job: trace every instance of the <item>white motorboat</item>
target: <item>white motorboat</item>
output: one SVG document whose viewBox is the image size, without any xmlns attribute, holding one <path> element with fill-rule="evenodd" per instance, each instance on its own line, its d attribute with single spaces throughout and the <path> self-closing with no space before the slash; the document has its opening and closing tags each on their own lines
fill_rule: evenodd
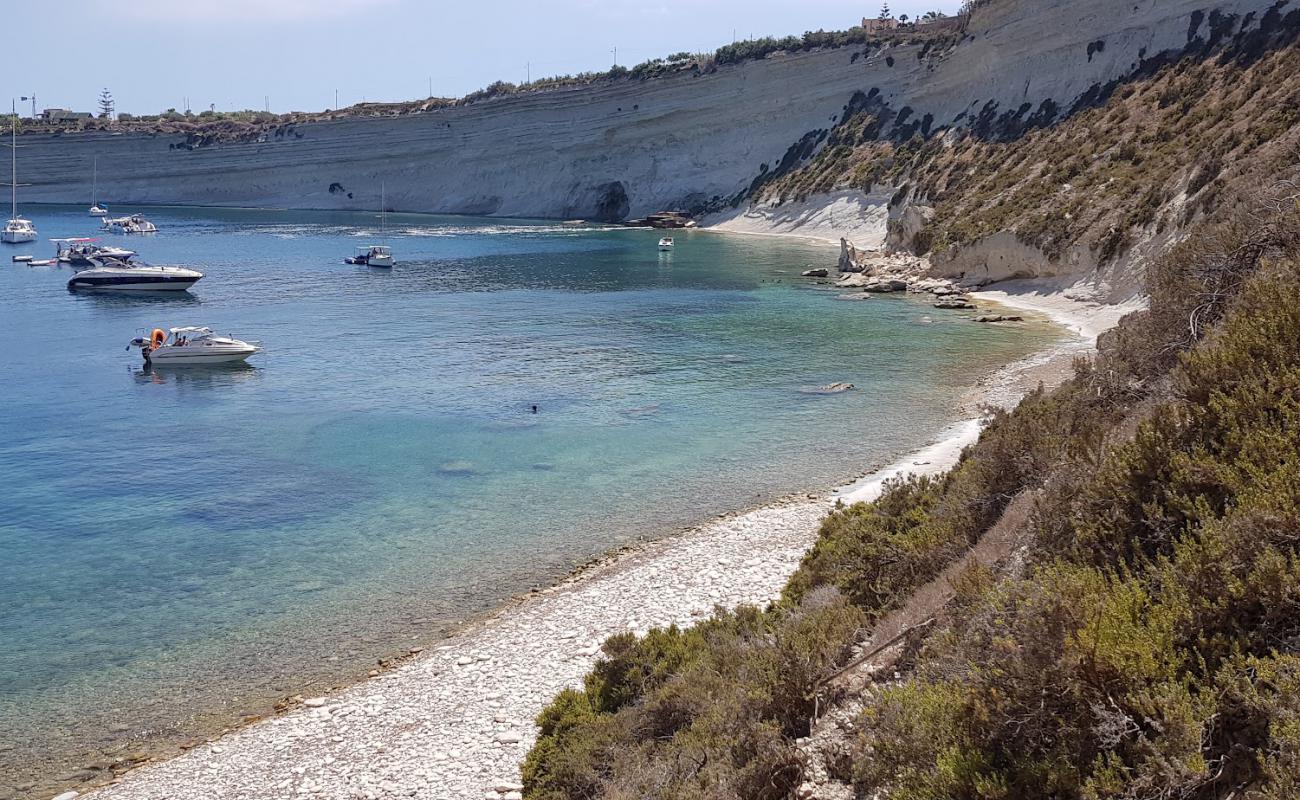
<svg viewBox="0 0 1300 800">
<path fill-rule="evenodd" d="M 100 206 L 97 201 L 97 155 L 93 161 L 92 184 L 92 204 L 89 210 L 89 215 L 93 217 L 105 217 L 108 213 L 107 209 Z"/>
<path fill-rule="evenodd" d="M 101 266 L 109 260 L 129 262 L 137 256 L 136 252 L 123 248 L 96 244 L 98 240 L 94 238 L 63 238 L 50 240 L 56 244 L 55 262 L 68 264 L 74 268 L 83 269 Z"/>
<path fill-rule="evenodd" d="M 390 248 L 382 245 L 368 245 L 357 248 L 357 255 L 345 259 L 346 264 L 363 265 L 380 268 L 392 268 L 394 261 Z"/>
<path fill-rule="evenodd" d="M 208 365 L 240 362 L 263 350 L 259 342 L 248 342 L 216 334 L 208 327 L 173 327 L 168 330 L 154 329 L 148 338 L 138 337 L 132 340 L 127 347 L 139 347 L 146 363 L 157 366 L 168 365 Z"/>
<path fill-rule="evenodd" d="M 658 247 L 660 251 L 671 251 L 675 246 L 674 239 L 671 237 L 664 237 L 659 240 Z"/>
<path fill-rule="evenodd" d="M 139 214 L 134 214 L 118 218 L 104 218 L 101 222 L 101 229 L 110 232 L 128 234 L 151 233 L 157 232 L 157 226 Z"/>
<path fill-rule="evenodd" d="M 345 264 L 365 265 L 378 268 L 390 268 L 394 266 L 394 258 L 390 247 L 383 245 L 370 245 L 357 248 L 357 256 L 345 258 Z M 385 190 L 384 185 L 381 181 L 380 224 L 381 237 L 385 228 Z"/>
<path fill-rule="evenodd" d="M 16 244 L 34 241 L 38 238 L 38 234 L 32 222 L 18 215 L 16 195 L 19 184 L 16 175 L 16 153 L 17 149 L 16 138 L 16 105 L 11 105 L 11 180 L 9 184 L 11 188 L 11 217 L 6 223 L 4 229 L 0 233 L 0 242 Z"/>
<path fill-rule="evenodd" d="M 69 280 L 67 286 L 69 290 L 95 290 L 141 292 L 177 292 L 189 290 L 204 274 L 192 269 L 175 266 L 154 266 L 143 263 L 99 256 L 92 259 L 95 265 L 80 271 Z"/>
</svg>

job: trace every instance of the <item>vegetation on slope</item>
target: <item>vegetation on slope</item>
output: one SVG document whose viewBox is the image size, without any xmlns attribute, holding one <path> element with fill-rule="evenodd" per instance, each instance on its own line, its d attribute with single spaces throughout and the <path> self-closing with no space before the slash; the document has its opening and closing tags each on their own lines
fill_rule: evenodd
<svg viewBox="0 0 1300 800">
<path fill-rule="evenodd" d="M 613 638 L 581 691 L 564 692 L 540 717 L 541 735 L 524 768 L 530 798 L 781 798 L 803 780 L 794 740 L 808 733 L 815 687 L 844 661 L 851 645 L 874 620 L 965 552 L 1022 489 L 1037 493 L 1029 567 L 1019 576 L 971 570 L 947 626 L 929 640 L 911 677 L 872 696 L 850 772 L 862 795 L 907 798 L 1226 797 L 1246 789 L 1258 797 L 1293 797 L 1300 772 L 1300 403 L 1300 208 L 1293 197 L 1280 205 L 1234 210 L 1232 222 L 1199 232 L 1160 261 L 1150 277 L 1151 305 L 1105 338 L 1096 362 L 1079 363 L 1075 378 L 1055 391 L 1034 393 L 1013 412 L 999 415 L 948 476 L 896 482 L 877 503 L 836 510 L 777 605 L 718 614 L 698 627 Z"/>
<path fill-rule="evenodd" d="M 829 133 L 826 146 L 806 165 L 763 186 L 762 197 L 779 203 L 844 188 L 896 190 L 893 205 L 911 204 L 931 209 L 930 222 L 906 244 L 921 254 L 972 243 L 1007 230 L 1055 260 L 1078 242 L 1087 242 L 1103 262 L 1123 252 L 1140 231 L 1160 233 L 1211 214 L 1233 184 L 1300 125 L 1300 11 L 1273 11 L 1262 21 L 1263 32 L 1243 35 L 1219 46 L 1192 46 L 1177 61 L 1153 56 L 1129 82 L 1096 87 L 1071 110 L 1052 105 L 1009 112 L 991 105 L 960 121 L 961 128 L 945 129 L 865 95 L 850 106 L 851 113 Z"/>
</svg>

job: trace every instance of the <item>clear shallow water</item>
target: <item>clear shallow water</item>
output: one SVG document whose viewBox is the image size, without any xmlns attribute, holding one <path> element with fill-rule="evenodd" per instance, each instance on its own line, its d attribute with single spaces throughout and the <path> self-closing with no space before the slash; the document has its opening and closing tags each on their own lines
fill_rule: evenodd
<svg viewBox="0 0 1300 800">
<path fill-rule="evenodd" d="M 592 554 L 794 491 L 825 488 L 923 443 L 951 419 L 956 399 L 978 376 L 1037 349 L 1056 335 L 1046 329 L 981 326 L 907 298 L 841 302 L 797 273 L 834 262 L 834 248 L 773 239 L 679 232 L 676 252 L 660 255 L 653 231 L 575 229 L 555 224 L 399 215 L 388 226 L 399 264 L 392 272 L 345 266 L 341 258 L 374 236 L 372 217 L 302 212 L 155 209 L 157 236 L 118 238 L 151 262 L 197 264 L 207 275 L 186 298 L 67 293 L 69 270 L 8 264 L 15 252 L 49 257 L 49 242 L 0 250 L 0 411 L 0 789 L 64 776 L 99 753 L 177 741 L 245 714 L 264 713 L 274 698 L 364 674 L 376 657 L 433 639 L 447 625 L 551 579 Z M 246 368 L 146 370 L 126 342 L 146 328 L 202 324 L 265 344 Z M 28 208 L 43 237 L 87 235 L 96 228 L 83 209 Z M 851 381 L 858 389 L 836 396 L 809 396 L 800 388 Z"/>
</svg>

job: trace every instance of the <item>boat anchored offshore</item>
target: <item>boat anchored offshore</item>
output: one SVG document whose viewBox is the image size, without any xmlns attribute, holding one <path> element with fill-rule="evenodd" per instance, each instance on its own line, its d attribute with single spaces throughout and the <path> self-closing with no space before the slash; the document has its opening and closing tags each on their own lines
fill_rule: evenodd
<svg viewBox="0 0 1300 800">
<path fill-rule="evenodd" d="M 394 266 L 394 260 L 391 248 L 385 245 L 369 245 L 358 248 L 357 256 L 345 258 L 345 263 L 349 264 L 362 265 L 379 268 L 390 268 Z M 384 184 L 381 182 L 380 223 L 380 233 L 382 237 L 385 227 L 385 193 Z"/>
<path fill-rule="evenodd" d="M 92 204 L 88 212 L 90 216 L 97 217 L 103 217 L 107 216 L 108 212 L 106 208 L 100 206 L 97 201 L 97 155 L 93 162 L 92 185 Z"/>
<path fill-rule="evenodd" d="M 50 240 L 56 244 L 56 255 L 54 260 L 81 269 L 103 266 L 107 261 L 112 260 L 129 263 L 136 255 L 135 251 L 112 246 L 98 245 L 96 238 L 63 238 Z"/>
<path fill-rule="evenodd" d="M 179 292 L 187 290 L 203 277 L 203 273 L 192 269 L 174 266 L 156 266 L 108 257 L 96 257 L 92 259 L 94 265 L 81 270 L 69 280 L 67 285 L 69 290 L 104 290 L 138 292 Z"/>
<path fill-rule="evenodd" d="M 393 256 L 389 247 L 381 245 L 370 245 L 357 248 L 357 255 L 345 259 L 346 264 L 363 265 L 380 268 L 391 268 L 394 263 Z"/>
<path fill-rule="evenodd" d="M 659 240 L 658 247 L 660 251 L 671 251 L 675 246 L 674 239 L 671 237 L 664 237 Z"/>
<path fill-rule="evenodd" d="M 145 363 L 156 366 L 169 365 L 187 366 L 221 364 L 241 362 L 263 350 L 259 342 L 248 342 L 216 334 L 208 327 L 174 327 L 166 331 L 160 328 L 154 329 L 148 338 L 137 337 L 128 344 L 128 349 L 133 346 L 140 347 Z"/>
<path fill-rule="evenodd" d="M 106 218 L 101 221 L 101 226 L 104 231 L 127 234 L 146 233 L 154 233 L 158 230 L 155 224 L 149 221 L 139 214 L 134 214 L 118 218 Z"/>
<path fill-rule="evenodd" d="M 16 173 L 16 153 L 17 149 L 16 138 L 16 106 L 11 106 L 11 180 L 9 184 L 11 188 L 11 216 L 0 233 L 0 242 L 16 244 L 35 241 L 38 235 L 33 223 L 29 220 L 19 217 L 17 207 L 17 189 L 20 185 L 17 180 Z"/>
</svg>

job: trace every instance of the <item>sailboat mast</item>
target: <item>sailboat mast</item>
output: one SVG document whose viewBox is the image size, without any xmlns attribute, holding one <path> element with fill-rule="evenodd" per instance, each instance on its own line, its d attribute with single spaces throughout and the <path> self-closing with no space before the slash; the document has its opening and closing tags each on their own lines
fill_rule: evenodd
<svg viewBox="0 0 1300 800">
<path fill-rule="evenodd" d="M 92 176 L 92 207 L 97 207 L 97 156 L 95 156 L 93 161 Z"/>
<path fill-rule="evenodd" d="M 16 196 L 16 191 L 18 183 L 16 176 L 16 104 L 11 99 L 11 219 L 17 219 Z"/>
</svg>

